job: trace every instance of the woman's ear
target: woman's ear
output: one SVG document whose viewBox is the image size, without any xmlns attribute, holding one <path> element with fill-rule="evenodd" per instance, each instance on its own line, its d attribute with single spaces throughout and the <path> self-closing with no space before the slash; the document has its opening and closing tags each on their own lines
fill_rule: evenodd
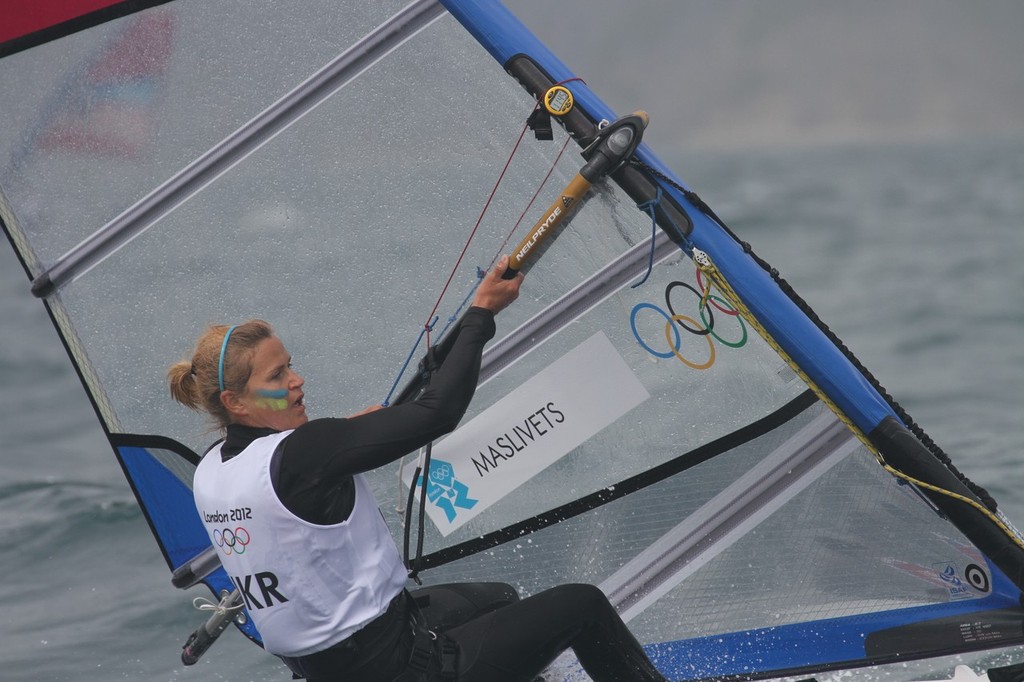
<svg viewBox="0 0 1024 682">
<path fill-rule="evenodd" d="M 232 421 L 237 421 L 239 417 L 247 416 L 249 413 L 248 407 L 240 394 L 232 390 L 226 390 L 221 392 L 220 397 L 221 402 L 232 418 Z"/>
</svg>

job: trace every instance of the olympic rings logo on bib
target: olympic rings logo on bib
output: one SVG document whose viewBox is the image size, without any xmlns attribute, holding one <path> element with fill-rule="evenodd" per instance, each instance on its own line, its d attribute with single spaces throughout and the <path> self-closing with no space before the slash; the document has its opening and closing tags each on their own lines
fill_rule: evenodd
<svg viewBox="0 0 1024 682">
<path fill-rule="evenodd" d="M 233 530 L 229 528 L 222 529 L 215 529 L 213 532 L 213 538 L 215 543 L 224 553 L 227 557 L 233 554 L 243 554 L 251 539 L 247 530 L 243 527 L 238 527 Z"/>
<path fill-rule="evenodd" d="M 746 326 L 738 311 L 726 300 L 712 293 L 706 296 L 700 292 L 703 288 L 701 273 L 697 270 L 697 287 L 680 281 L 672 281 L 665 288 L 664 296 L 667 312 L 655 304 L 644 302 L 635 305 L 630 314 L 630 325 L 634 336 L 641 347 L 655 357 L 665 359 L 675 358 L 687 366 L 699 370 L 709 369 L 716 360 L 715 340 L 726 347 L 739 348 L 746 344 L 748 337 Z M 652 314 L 665 319 L 663 339 L 655 341 L 643 337 L 637 320 Z M 704 337 L 708 347 L 706 359 L 685 357 L 683 353 L 684 337 L 680 329 L 695 337 Z M 719 335 L 715 328 L 715 310 L 727 317 L 735 318 L 740 327 L 740 338 L 736 340 L 726 339 Z M 688 290 L 695 295 L 699 320 L 694 317 L 677 312 L 674 294 L 680 289 Z"/>
</svg>

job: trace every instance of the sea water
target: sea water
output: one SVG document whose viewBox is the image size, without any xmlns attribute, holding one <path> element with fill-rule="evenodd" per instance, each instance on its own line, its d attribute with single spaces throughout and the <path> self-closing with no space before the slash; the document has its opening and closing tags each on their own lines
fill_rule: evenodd
<svg viewBox="0 0 1024 682">
<path fill-rule="evenodd" d="M 1024 267 L 1024 140 L 945 142 L 721 155 L 681 153 L 667 160 L 741 238 L 778 270 L 964 473 L 993 493 L 1012 522 L 1024 524 Z M 204 590 L 183 593 L 171 587 L 165 564 L 42 305 L 28 293 L 28 281 L 9 247 L 0 249 L 0 631 L 0 680 L 64 681 L 156 680 L 282 680 L 290 677 L 283 667 L 231 629 L 193 669 L 180 665 L 180 646 L 204 617 L 190 602 Z M 893 680 L 950 673 L 954 658 L 871 673 L 867 676 Z M 992 664 L 1024 659 L 1024 651 L 969 658 Z"/>
</svg>

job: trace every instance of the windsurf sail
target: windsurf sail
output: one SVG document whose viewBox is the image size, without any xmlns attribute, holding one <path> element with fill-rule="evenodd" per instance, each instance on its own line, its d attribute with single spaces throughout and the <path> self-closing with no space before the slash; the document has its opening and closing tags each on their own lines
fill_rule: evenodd
<svg viewBox="0 0 1024 682">
<path fill-rule="evenodd" d="M 273 322 L 307 379 L 306 399 L 313 416 L 345 415 L 383 399 L 407 362 L 426 315 L 458 261 L 437 316 L 454 319 L 483 269 L 524 234 L 585 164 L 580 154 L 616 116 L 599 98 L 600 74 L 574 74 L 497 2 L 195 3 L 36 3 L 91 8 L 0 35 L 0 84 L 10 93 L 0 137 L 0 221 L 62 338 L 178 586 L 204 583 L 219 600 L 232 591 L 191 501 L 191 473 L 213 434 L 167 398 L 164 372 L 206 324 L 262 317 Z M 458 430 L 435 444 L 427 476 L 422 577 L 427 582 L 503 579 L 527 595 L 563 582 L 591 582 L 604 589 L 669 679 L 764 678 L 914 659 L 1022 643 L 1023 541 L 986 493 L 966 480 L 774 271 L 643 144 L 609 178 L 596 181 L 587 202 L 531 271 L 522 300 L 501 315 L 472 409 Z M 405 500 L 415 472 L 413 457 L 371 478 L 388 522 L 400 542 Z M 119 95 L 104 104 L 147 115 L 146 134 L 119 142 L 102 116 L 82 115 L 103 93 Z M 104 74 L 91 98 L 75 86 L 88 74 Z M 114 137 L 108 146 L 81 132 L 91 124 Z M 489 205 L 460 259 L 477 210 Z M 237 626 L 257 643 L 260 635 L 246 618 Z"/>
</svg>

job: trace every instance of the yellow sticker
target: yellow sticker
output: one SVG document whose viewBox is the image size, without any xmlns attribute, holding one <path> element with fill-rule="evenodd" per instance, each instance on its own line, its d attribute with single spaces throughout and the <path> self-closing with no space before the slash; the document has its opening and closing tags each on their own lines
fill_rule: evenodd
<svg viewBox="0 0 1024 682">
<path fill-rule="evenodd" d="M 562 86 L 554 86 L 545 93 L 544 102 L 546 110 L 551 114 L 557 116 L 561 116 L 566 114 L 573 108 L 574 102 L 572 94 L 568 89 Z"/>
</svg>

